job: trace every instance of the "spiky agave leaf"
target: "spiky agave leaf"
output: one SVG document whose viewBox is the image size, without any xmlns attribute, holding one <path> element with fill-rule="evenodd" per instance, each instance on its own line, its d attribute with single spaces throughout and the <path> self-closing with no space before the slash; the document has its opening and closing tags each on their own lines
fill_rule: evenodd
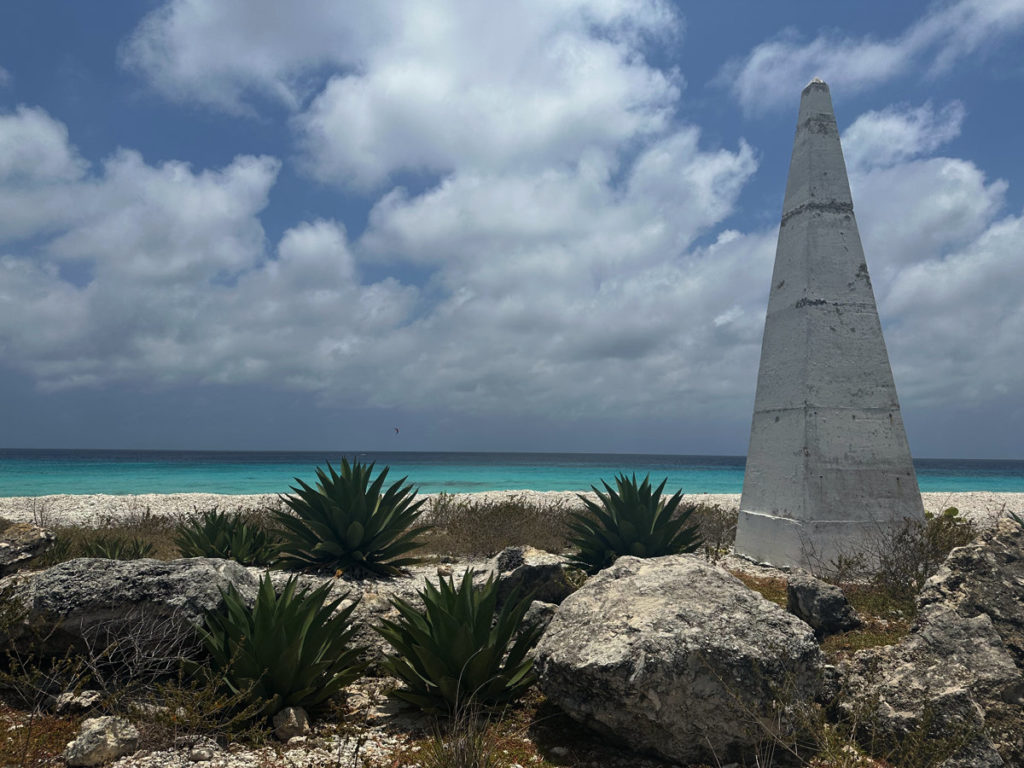
<svg viewBox="0 0 1024 768">
<path fill-rule="evenodd" d="M 696 551 L 702 545 L 697 525 L 688 525 L 694 506 L 681 507 L 682 492 L 678 491 L 667 500 L 662 497 L 667 478 L 653 491 L 648 476 L 639 484 L 635 474 L 630 478 L 623 473 L 617 476 L 615 490 L 603 480 L 604 492 L 593 486 L 598 502 L 581 495 L 586 511 L 572 513 L 567 523 L 572 535 L 569 541 L 580 550 L 569 559 L 572 564 L 592 574 L 610 565 L 620 556 L 652 557 Z"/>
<path fill-rule="evenodd" d="M 135 560 L 149 557 L 154 549 L 153 544 L 137 537 L 127 538 L 115 536 L 111 537 L 103 537 L 83 543 L 81 547 L 81 556 L 89 558 L 101 558 L 115 560 Z"/>
<path fill-rule="evenodd" d="M 437 587 L 428 582 L 419 594 L 423 604 L 422 610 L 399 598 L 390 600 L 399 613 L 397 621 L 384 620 L 377 630 L 396 651 L 384 661 L 384 667 L 404 683 L 393 695 L 428 712 L 454 715 L 467 706 L 492 706 L 507 703 L 521 696 L 535 679 L 528 651 L 540 637 L 539 627 L 519 628 L 532 598 L 514 592 L 496 614 L 498 583 L 491 577 L 479 591 L 473 586 L 473 572 L 468 570 L 457 588 L 453 578 L 441 579 Z"/>
<path fill-rule="evenodd" d="M 395 575 L 405 566 L 420 562 L 422 558 L 408 557 L 408 553 L 422 545 L 418 537 L 431 526 L 415 525 L 425 500 L 415 501 L 416 490 L 404 478 L 384 488 L 389 469 L 385 467 L 371 482 L 373 464 L 365 465 L 355 460 L 350 464 L 343 457 L 340 474 L 328 462 L 326 471 L 317 467 L 317 483 L 315 489 L 296 477 L 297 486 L 290 486 L 294 494 L 280 497 L 293 513 L 277 512 L 277 520 L 283 529 L 285 541 L 278 565 L 285 568 L 331 571 L 341 570 L 356 576 L 373 575 L 384 576 Z"/>
<path fill-rule="evenodd" d="M 348 595 L 325 603 L 331 584 L 325 584 L 314 590 L 297 590 L 298 577 L 291 577 L 278 596 L 269 575 L 265 575 L 260 582 L 256 600 L 251 609 L 232 584 L 222 593 L 224 605 L 222 611 L 207 611 L 198 633 L 210 656 L 209 673 L 234 695 L 244 695 L 247 701 L 261 704 L 260 714 L 271 716 L 285 707 L 300 706 L 313 712 L 344 687 L 359 677 L 365 665 L 358 660 L 363 648 L 349 646 L 356 629 L 348 623 L 356 603 L 337 610 Z"/>
<path fill-rule="evenodd" d="M 184 557 L 211 557 L 232 559 L 245 565 L 269 565 L 277 558 L 281 545 L 280 536 L 269 530 L 250 515 L 222 512 L 214 508 L 194 515 L 176 527 L 175 542 Z"/>
</svg>

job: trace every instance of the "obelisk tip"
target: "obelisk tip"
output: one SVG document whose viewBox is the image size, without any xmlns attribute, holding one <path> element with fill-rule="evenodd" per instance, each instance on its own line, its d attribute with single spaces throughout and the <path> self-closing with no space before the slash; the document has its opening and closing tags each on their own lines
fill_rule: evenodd
<svg viewBox="0 0 1024 768">
<path fill-rule="evenodd" d="M 822 79 L 815 77 L 806 85 L 802 92 L 804 95 L 813 88 L 815 89 L 819 88 L 828 92 L 829 89 L 827 84 Z"/>
</svg>

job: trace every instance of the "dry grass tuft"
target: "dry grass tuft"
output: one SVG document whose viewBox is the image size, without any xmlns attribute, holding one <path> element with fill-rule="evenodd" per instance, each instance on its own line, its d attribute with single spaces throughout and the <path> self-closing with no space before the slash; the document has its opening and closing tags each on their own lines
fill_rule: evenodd
<svg viewBox="0 0 1024 768">
<path fill-rule="evenodd" d="M 462 499 L 449 494 L 439 494 L 434 500 L 429 516 L 429 522 L 437 526 L 426 538 L 425 545 L 417 553 L 423 555 L 434 554 L 444 556 L 493 556 L 508 546 L 527 545 L 551 552 L 560 553 L 568 547 L 569 531 L 564 524 L 571 506 L 564 502 L 534 502 L 523 496 L 485 502 Z"/>
</svg>

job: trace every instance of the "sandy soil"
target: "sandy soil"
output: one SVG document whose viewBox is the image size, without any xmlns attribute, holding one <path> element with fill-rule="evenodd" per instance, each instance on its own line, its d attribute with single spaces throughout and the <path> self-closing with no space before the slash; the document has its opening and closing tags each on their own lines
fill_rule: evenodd
<svg viewBox="0 0 1024 768">
<path fill-rule="evenodd" d="M 45 525 L 77 524 L 102 525 L 108 521 L 148 512 L 157 515 L 179 515 L 216 506 L 224 510 L 233 510 L 241 507 L 276 506 L 280 503 L 276 495 L 222 495 L 203 493 L 177 494 L 98 495 L 55 495 L 35 497 L 0 497 L 0 517 L 16 522 L 36 522 Z M 1008 511 L 1024 514 L 1024 493 L 965 492 L 961 493 L 923 493 L 922 498 L 926 510 L 937 512 L 953 505 L 979 523 L 989 523 Z M 580 503 L 575 494 L 570 492 L 505 491 L 458 495 L 469 500 L 493 500 L 504 497 L 522 496 L 536 502 L 575 505 Z M 740 494 L 691 494 L 685 499 L 717 504 L 727 508 L 738 508 Z"/>
</svg>

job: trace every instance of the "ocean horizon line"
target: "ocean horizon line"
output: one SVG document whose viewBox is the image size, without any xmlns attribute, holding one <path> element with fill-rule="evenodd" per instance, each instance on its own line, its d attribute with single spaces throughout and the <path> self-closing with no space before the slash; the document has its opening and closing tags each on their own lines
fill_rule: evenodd
<svg viewBox="0 0 1024 768">
<path fill-rule="evenodd" d="M 746 459 L 746 454 L 732 453 L 686 453 L 619 451 L 531 450 L 458 450 L 454 449 L 436 450 L 419 449 L 413 450 L 400 450 L 387 448 L 337 449 L 211 448 L 69 448 L 57 447 L 35 448 L 0 447 L 0 456 L 6 453 L 62 453 L 155 454 L 212 454 L 293 455 L 332 454 L 355 456 L 375 454 L 400 455 L 440 455 L 525 456 L 583 456 L 602 457 L 607 456 L 729 459 Z M 998 462 L 1023 462 L 1023 457 L 920 456 L 912 454 L 913 461 Z"/>
</svg>

